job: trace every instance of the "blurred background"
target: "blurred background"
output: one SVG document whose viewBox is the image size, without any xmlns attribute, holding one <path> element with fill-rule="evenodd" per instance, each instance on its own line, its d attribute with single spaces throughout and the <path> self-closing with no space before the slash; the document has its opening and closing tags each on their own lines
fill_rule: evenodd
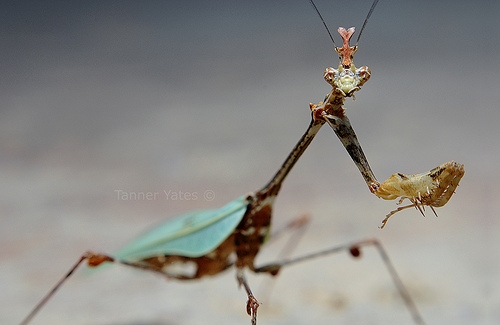
<svg viewBox="0 0 500 325">
<path fill-rule="evenodd" d="M 4 3 L 0 15 L 0 286 L 0 324 L 17 324 L 85 250 L 112 253 L 136 235 L 159 222 L 189 210 L 218 207 L 267 183 L 310 123 L 308 103 L 321 101 L 330 88 L 322 78 L 324 68 L 339 64 L 330 39 L 308 1 L 48 1 L 20 1 Z M 385 215 L 396 206 L 394 201 L 383 201 L 370 194 L 360 174 L 329 126 L 323 129 L 287 178 L 275 206 L 274 225 L 277 229 L 304 213 L 314 218 L 295 255 L 365 238 L 380 238 L 428 324 L 498 324 L 500 320 L 498 237 L 499 153 L 498 65 L 500 3 L 493 1 L 407 1 L 384 0 L 379 3 L 362 36 L 354 63 L 371 67 L 372 78 L 345 107 L 374 172 L 382 182 L 394 172 L 421 173 L 452 159 L 464 164 L 467 171 L 453 199 L 438 211 L 439 219 L 430 212 L 425 219 L 413 208 L 394 215 L 384 230 L 377 229 Z M 154 275 L 115 266 L 89 276 L 79 271 L 42 310 L 32 324 L 250 324 L 245 311 L 246 294 L 237 288 L 234 271 L 189 283 L 167 281 Z M 247 275 L 256 296 L 261 302 L 258 324 L 413 324 L 375 250 L 368 247 L 358 261 L 343 253 L 285 269 L 273 282 L 265 275 Z M 361 26 L 372 2 L 317 0 L 317 4 L 340 46 L 337 27 Z M 259 254 L 259 264 L 276 259 L 280 250 L 278 242 Z M 120 195 L 140 192 L 159 193 L 150 200 Z"/>
</svg>

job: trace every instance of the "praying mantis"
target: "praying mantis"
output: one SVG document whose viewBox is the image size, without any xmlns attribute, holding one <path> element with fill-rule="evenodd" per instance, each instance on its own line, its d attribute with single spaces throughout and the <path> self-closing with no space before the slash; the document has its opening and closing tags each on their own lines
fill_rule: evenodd
<svg viewBox="0 0 500 325">
<path fill-rule="evenodd" d="M 346 98 L 353 97 L 370 78 L 371 71 L 366 65 L 356 69 L 353 59 L 358 47 L 349 45 L 355 29 L 339 27 L 338 32 L 342 39 L 342 47 L 335 47 L 341 61 L 337 69 L 327 68 L 324 73 L 324 80 L 333 87 L 322 102 L 310 104 L 311 120 L 309 126 L 277 172 L 265 186 L 254 192 L 241 196 L 218 209 L 190 212 L 169 220 L 133 241 L 113 255 L 88 252 L 82 255 L 77 262 L 21 323 L 27 325 L 40 309 L 79 266 L 86 261 L 88 266 L 95 267 L 108 263 L 117 263 L 134 268 L 152 272 L 168 278 L 187 281 L 218 274 L 233 267 L 237 269 L 236 278 L 247 294 L 246 310 L 251 317 L 252 324 L 256 324 L 259 302 L 253 293 L 244 273 L 246 269 L 253 272 L 277 275 L 283 267 L 305 260 L 341 251 L 347 251 L 354 256 L 359 256 L 361 247 L 369 245 L 376 246 L 384 261 L 399 293 L 410 311 L 415 323 L 423 325 L 423 320 L 389 260 L 381 244 L 375 240 L 365 240 L 324 250 L 317 253 L 256 267 L 254 261 L 262 246 L 270 236 L 273 205 L 288 174 L 324 124 L 329 124 L 360 171 L 371 193 L 385 200 L 409 200 L 412 204 L 398 208 L 387 215 L 380 228 L 385 226 L 389 218 L 397 212 L 410 207 L 416 207 L 423 215 L 426 205 L 435 213 L 435 208 L 445 205 L 451 198 L 465 172 L 463 165 L 452 161 L 441 165 L 425 173 L 413 175 L 394 174 L 382 183 L 378 182 L 369 164 L 343 106 Z M 173 267 L 180 265 L 194 265 L 194 272 L 173 272 Z M 358 41 L 366 24 L 378 1 L 374 1 L 358 36 Z M 326 26 L 315 4 L 310 2 Z"/>
</svg>

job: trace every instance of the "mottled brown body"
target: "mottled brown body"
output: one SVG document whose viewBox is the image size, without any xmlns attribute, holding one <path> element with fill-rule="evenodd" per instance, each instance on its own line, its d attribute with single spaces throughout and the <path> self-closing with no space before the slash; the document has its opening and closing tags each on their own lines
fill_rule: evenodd
<svg viewBox="0 0 500 325">
<path fill-rule="evenodd" d="M 252 270 L 255 270 L 254 260 L 264 242 L 269 235 L 271 223 L 272 209 L 272 204 L 266 204 L 260 207 L 257 203 L 257 206 L 251 210 L 249 210 L 235 231 L 235 242 L 237 259 L 236 266 L 239 268 L 247 267 Z"/>
<path fill-rule="evenodd" d="M 234 261 L 232 262 L 231 257 L 235 250 L 234 241 L 234 234 L 226 239 L 223 243 L 210 253 L 200 257 L 188 257 L 176 255 L 169 255 L 146 258 L 136 263 L 161 273 L 168 277 L 183 280 L 191 280 L 200 278 L 204 276 L 217 274 L 227 269 L 233 265 Z M 183 273 L 175 273 L 169 272 L 169 269 L 177 264 L 190 264 L 196 267 L 194 270 L 187 270 Z"/>
</svg>

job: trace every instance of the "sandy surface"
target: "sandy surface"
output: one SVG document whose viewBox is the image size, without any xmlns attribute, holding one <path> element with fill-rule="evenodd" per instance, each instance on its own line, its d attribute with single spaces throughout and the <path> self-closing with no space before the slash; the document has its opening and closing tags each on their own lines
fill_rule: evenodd
<svg viewBox="0 0 500 325">
<path fill-rule="evenodd" d="M 155 223 L 189 210 L 216 207 L 266 184 L 309 124 L 308 102 L 319 102 L 329 90 L 322 78 L 323 68 L 338 64 L 327 34 L 306 0 L 291 2 L 209 2 L 196 6 L 171 2 L 67 3 L 5 5 L 1 22 L 0 131 L 0 324 L 16 324 L 87 249 L 112 252 Z M 383 242 L 428 324 L 500 324 L 498 237 L 499 160 L 498 21 L 498 2 L 420 1 L 412 6 L 399 1 L 381 1 L 362 36 L 355 62 L 372 68 L 372 78 L 357 95 L 357 101 L 347 100 L 347 112 L 377 177 L 382 180 L 395 172 L 420 173 L 452 159 L 465 164 L 467 172 L 450 204 L 437 210 L 440 218 L 410 210 L 397 214 L 383 231 L 377 228 L 386 213 L 396 206 L 371 195 L 347 153 L 331 130 L 325 126 L 288 177 L 275 207 L 275 228 L 306 212 L 314 218 L 295 255 L 363 238 L 377 237 Z M 237 288 L 234 271 L 191 283 L 180 283 L 116 266 L 90 276 L 78 272 L 36 318 L 33 324 L 179 325 L 192 324 L 249 324 L 243 291 Z M 262 304 L 258 324 L 413 324 L 373 248 L 366 250 L 358 262 L 343 254 L 285 269 L 275 282 L 265 276 L 247 276 Z M 361 25 L 371 3 L 363 1 L 348 6 L 339 2 L 317 1 L 331 29 Z M 123 199 L 118 193 L 159 192 L 155 199 Z M 261 263 L 275 259 L 280 250 L 278 242 L 258 256 Z"/>
</svg>

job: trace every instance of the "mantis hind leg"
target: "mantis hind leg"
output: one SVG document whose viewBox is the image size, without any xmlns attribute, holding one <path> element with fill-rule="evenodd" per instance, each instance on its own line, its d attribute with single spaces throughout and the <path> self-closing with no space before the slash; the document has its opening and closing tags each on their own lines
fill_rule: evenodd
<svg viewBox="0 0 500 325">
<path fill-rule="evenodd" d="M 88 266 L 92 267 L 96 267 L 100 265 L 105 262 L 114 262 L 113 258 L 109 256 L 101 254 L 97 254 L 90 252 L 85 252 L 78 260 L 70 269 L 54 286 L 37 304 L 32 310 L 22 321 L 19 325 L 24 325 L 28 324 L 31 320 L 39 311 L 51 298 L 64 283 L 76 270 L 84 261 L 87 261 Z"/>
<path fill-rule="evenodd" d="M 404 285 L 395 268 L 390 260 L 389 256 L 380 242 L 375 239 L 367 239 L 347 244 L 333 247 L 320 251 L 308 254 L 298 257 L 290 259 L 286 259 L 274 263 L 270 263 L 254 269 L 255 273 L 268 273 L 276 276 L 283 267 L 320 257 L 321 257 L 341 252 L 347 252 L 354 257 L 360 257 L 361 253 L 361 248 L 364 246 L 372 246 L 376 248 L 400 296 L 404 302 L 412 317 L 415 323 L 421 325 L 425 324 L 423 319 L 408 291 Z"/>
</svg>

